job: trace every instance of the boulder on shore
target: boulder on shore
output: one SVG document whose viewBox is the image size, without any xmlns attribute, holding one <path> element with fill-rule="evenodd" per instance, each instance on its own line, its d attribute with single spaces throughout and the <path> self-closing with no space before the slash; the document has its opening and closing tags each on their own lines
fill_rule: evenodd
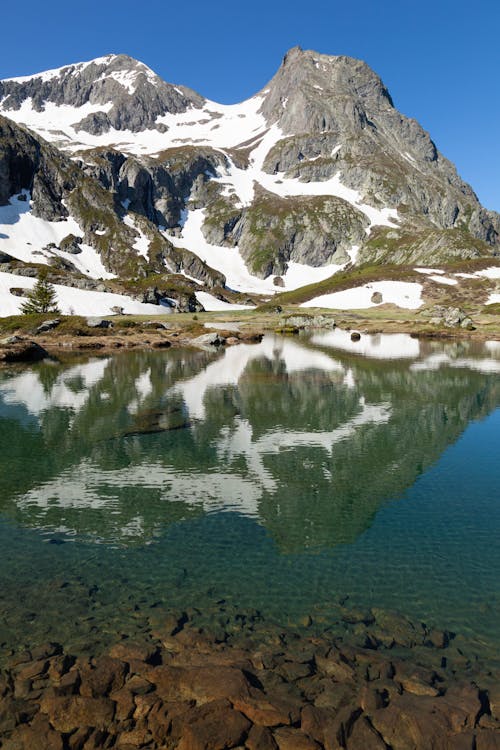
<svg viewBox="0 0 500 750">
<path fill-rule="evenodd" d="M 4 342 L 0 344 L 0 362 L 10 363 L 19 362 L 33 362 L 40 361 L 49 356 L 48 352 L 36 342 L 23 340 Z"/>
</svg>

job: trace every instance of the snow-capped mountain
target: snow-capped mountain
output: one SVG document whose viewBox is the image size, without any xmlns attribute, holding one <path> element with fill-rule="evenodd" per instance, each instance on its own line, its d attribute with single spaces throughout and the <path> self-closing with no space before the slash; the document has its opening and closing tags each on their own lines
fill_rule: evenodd
<svg viewBox="0 0 500 750">
<path fill-rule="evenodd" d="M 321 280 L 348 264 L 365 262 L 434 264 L 448 260 L 495 254 L 500 246 L 500 216 L 482 208 L 474 193 L 417 122 L 398 113 L 381 79 L 364 62 L 294 48 L 288 52 L 275 76 L 257 95 L 238 105 L 220 105 L 185 87 L 168 84 L 142 63 L 124 55 L 113 55 L 35 75 L 0 81 L 0 250 L 24 262 L 48 262 L 91 277 L 133 279 L 168 273 L 182 273 L 190 283 L 265 294 Z"/>
</svg>

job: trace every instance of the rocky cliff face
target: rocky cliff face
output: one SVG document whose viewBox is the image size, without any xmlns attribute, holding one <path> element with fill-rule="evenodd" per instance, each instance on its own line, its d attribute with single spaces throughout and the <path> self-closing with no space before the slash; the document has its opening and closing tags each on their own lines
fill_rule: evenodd
<svg viewBox="0 0 500 750">
<path fill-rule="evenodd" d="M 196 256 L 187 250 L 176 248 L 162 235 L 141 205 L 135 224 L 125 223 L 126 212 L 119 200 L 120 195 L 113 192 L 105 177 L 113 178 L 113 168 L 99 172 L 91 168 L 83 172 L 78 164 L 60 151 L 6 118 L 0 116 L 0 206 L 7 204 L 11 196 L 24 193 L 25 200 L 30 195 L 31 214 L 47 222 L 60 222 L 71 216 L 77 222 L 82 234 L 76 238 L 98 251 L 107 270 L 126 279 L 147 276 L 152 273 L 189 271 L 208 287 L 224 286 L 225 279 L 223 275 L 211 269 Z M 145 239 L 146 251 L 141 255 L 134 247 L 141 238 Z M 125 158 L 113 153 L 110 163 L 104 159 L 105 164 L 120 164 Z M 72 234 L 61 241 L 59 250 L 67 252 L 68 238 L 76 239 Z"/>
<path fill-rule="evenodd" d="M 356 262 L 436 264 L 447 260 L 497 254 L 500 247 L 500 215 L 484 210 L 474 193 L 417 122 L 398 113 L 383 82 L 364 62 L 343 56 L 334 57 L 294 48 L 288 52 L 275 76 L 259 94 L 241 105 L 221 106 L 187 89 L 166 83 L 143 64 L 124 55 L 114 55 L 33 76 L 0 82 L 0 111 L 8 117 L 0 122 L 0 205 L 22 189 L 31 190 L 34 213 L 52 221 L 71 215 L 79 222 L 86 242 L 99 252 L 107 269 L 126 277 L 188 270 L 202 284 L 219 285 L 226 279 L 230 287 L 245 291 L 252 279 L 283 275 L 285 287 L 290 262 L 316 267 Z M 246 263 L 247 280 L 231 276 L 236 253 Z M 138 252 L 141 240 L 148 251 Z M 28 126 L 34 134 L 14 124 Z"/>
<path fill-rule="evenodd" d="M 295 48 L 285 56 L 281 68 L 265 90 L 267 94 L 262 109 L 268 121 L 278 123 L 286 135 L 268 152 L 264 165 L 265 172 L 278 173 L 306 182 L 327 180 L 340 173 L 343 184 L 360 192 L 369 204 L 395 206 L 406 222 L 431 225 L 441 229 L 465 227 L 473 237 L 498 248 L 500 227 L 498 214 L 483 209 L 470 186 L 460 179 L 453 164 L 440 154 L 428 133 L 413 119 L 407 118 L 396 110 L 389 93 L 378 76 L 364 62 L 343 56 L 331 57 Z"/>
</svg>

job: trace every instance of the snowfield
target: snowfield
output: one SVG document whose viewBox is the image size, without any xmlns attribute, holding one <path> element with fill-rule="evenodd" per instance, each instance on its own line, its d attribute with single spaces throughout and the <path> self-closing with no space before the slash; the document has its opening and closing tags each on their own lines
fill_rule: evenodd
<svg viewBox="0 0 500 750">
<path fill-rule="evenodd" d="M 170 309 L 162 306 L 142 303 L 123 295 L 101 292 L 81 290 L 60 285 L 54 285 L 57 295 L 57 301 L 62 314 L 72 314 L 86 316 L 107 316 L 112 315 L 111 308 L 115 306 L 123 307 L 125 314 L 148 315 L 156 315 L 168 313 Z M 9 289 L 14 288 L 32 289 L 36 283 L 36 279 L 17 275 L 0 272 L 0 318 L 19 314 L 24 298 L 12 295 Z"/>
<path fill-rule="evenodd" d="M 51 243 L 57 245 L 70 234 L 80 237 L 84 234 L 77 222 L 71 217 L 63 221 L 48 221 L 34 216 L 31 212 L 30 194 L 26 191 L 11 198 L 8 205 L 0 207 L 0 252 L 4 252 L 19 260 L 29 263 L 48 264 L 56 257 L 60 257 L 72 263 L 83 274 L 96 279 L 111 279 L 114 275 L 107 272 L 97 251 L 89 245 L 84 244 L 80 245 L 82 252 L 76 255 L 56 250 L 43 250 Z"/>
<path fill-rule="evenodd" d="M 302 304 L 301 307 L 319 307 L 343 310 L 352 309 L 365 309 L 385 303 L 391 303 L 401 308 L 416 309 L 422 305 L 422 285 L 414 282 L 385 281 L 371 283 L 337 292 L 316 297 Z M 382 294 L 382 303 L 374 303 L 371 298 L 376 291 Z"/>
<path fill-rule="evenodd" d="M 237 247 L 233 248 L 213 245 L 207 242 L 202 231 L 205 214 L 205 209 L 188 211 L 180 238 L 165 232 L 165 236 L 174 246 L 190 250 L 208 265 L 224 274 L 226 278 L 226 286 L 235 291 L 262 294 L 272 294 L 282 289 L 292 290 L 309 283 L 314 283 L 327 278 L 346 266 L 344 265 L 329 265 L 315 268 L 305 265 L 291 262 L 287 271 L 282 277 L 284 284 L 283 288 L 276 287 L 273 282 L 274 276 L 261 279 L 250 274 Z"/>
<path fill-rule="evenodd" d="M 196 292 L 195 295 L 199 303 L 203 305 L 205 311 L 219 311 L 242 310 L 246 310 L 253 309 L 253 306 L 238 304 L 232 304 L 218 299 L 212 295 L 206 292 Z"/>
</svg>

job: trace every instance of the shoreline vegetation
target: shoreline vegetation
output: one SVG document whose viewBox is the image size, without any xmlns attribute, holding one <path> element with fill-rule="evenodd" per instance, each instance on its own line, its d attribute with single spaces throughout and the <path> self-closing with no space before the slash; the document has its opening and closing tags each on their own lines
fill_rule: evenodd
<svg viewBox="0 0 500 750">
<path fill-rule="evenodd" d="M 209 312 L 170 314 L 156 316 L 114 315 L 96 318 L 42 314 L 13 316 L 0 319 L 0 362 L 31 361 L 43 358 L 46 354 L 58 356 L 66 352 L 100 351 L 106 353 L 134 349 L 158 349 L 183 346 L 211 346 L 210 333 L 218 332 L 215 347 L 260 341 L 265 333 L 297 334 L 302 330 L 337 328 L 362 334 L 406 333 L 419 338 L 475 340 L 500 340 L 500 305 L 491 305 L 474 314 L 471 327 L 447 326 L 444 321 L 431 320 L 432 311 L 404 311 L 388 305 L 361 311 L 335 311 L 310 308 L 306 311 L 295 306 L 266 308 L 246 311 Z M 198 340 L 205 335 L 206 341 Z"/>
</svg>

